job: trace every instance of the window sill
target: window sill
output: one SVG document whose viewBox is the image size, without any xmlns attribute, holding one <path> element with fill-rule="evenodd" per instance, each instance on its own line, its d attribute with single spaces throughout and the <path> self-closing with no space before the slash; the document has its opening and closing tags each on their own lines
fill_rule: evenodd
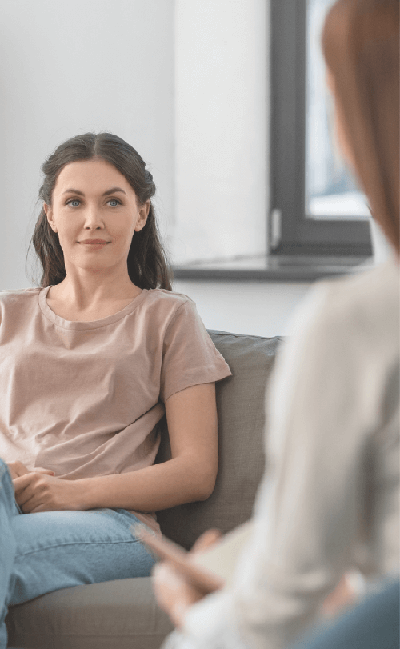
<svg viewBox="0 0 400 649">
<path fill-rule="evenodd" d="M 360 272 L 373 267 L 373 257 L 285 256 L 279 255 L 267 257 L 248 257 L 225 261 L 221 260 L 194 264 L 190 266 L 173 266 L 174 280 L 201 282 L 205 281 L 220 282 L 294 282 L 298 283 L 313 282 L 324 278 L 341 276 Z"/>
</svg>

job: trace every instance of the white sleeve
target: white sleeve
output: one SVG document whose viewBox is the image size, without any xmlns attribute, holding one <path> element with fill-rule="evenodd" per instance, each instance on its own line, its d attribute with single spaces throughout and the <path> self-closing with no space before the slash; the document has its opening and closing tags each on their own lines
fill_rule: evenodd
<svg viewBox="0 0 400 649">
<path fill-rule="evenodd" d="M 330 288 L 328 284 L 315 288 L 296 315 L 296 328 L 277 359 L 271 395 L 270 437 L 268 447 L 268 467 L 255 502 L 253 534 L 242 553 L 236 569 L 234 586 L 230 591 L 212 595 L 192 607 L 186 616 L 183 630 L 168 647 L 175 649 L 285 649 L 315 620 L 323 599 L 335 587 L 343 573 L 352 564 L 352 553 L 358 530 L 361 478 L 360 480 L 363 432 L 355 414 L 360 404 L 354 372 L 359 373 L 360 368 L 354 355 L 358 353 L 351 334 L 351 326 L 336 326 L 342 317 L 332 317 Z"/>
</svg>

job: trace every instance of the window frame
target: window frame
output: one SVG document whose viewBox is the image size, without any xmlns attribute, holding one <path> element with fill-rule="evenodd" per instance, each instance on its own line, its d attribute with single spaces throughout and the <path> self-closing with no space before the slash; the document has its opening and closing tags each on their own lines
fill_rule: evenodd
<svg viewBox="0 0 400 649">
<path fill-rule="evenodd" d="M 372 255 L 369 222 L 355 219 L 350 216 L 345 219 L 307 219 L 305 212 L 306 198 L 305 194 L 306 152 L 306 38 L 306 22 L 307 0 L 271 0 L 271 108 L 270 154 L 272 163 L 270 167 L 271 213 L 277 209 L 281 214 L 281 235 L 275 238 L 270 255 L 321 255 L 365 258 Z"/>
<path fill-rule="evenodd" d="M 346 274 L 360 270 L 374 263 L 369 220 L 357 220 L 352 217 L 336 219 L 309 219 L 305 215 L 306 113 L 306 34 L 307 0 L 270 0 L 269 21 L 269 94 L 270 98 L 269 115 L 269 189 L 270 203 L 267 215 L 267 255 L 260 267 L 246 268 L 242 260 L 235 268 L 235 261 L 220 265 L 209 262 L 188 267 L 178 266 L 173 267 L 174 277 L 178 280 L 203 281 L 276 281 L 309 282 L 326 277 Z"/>
</svg>

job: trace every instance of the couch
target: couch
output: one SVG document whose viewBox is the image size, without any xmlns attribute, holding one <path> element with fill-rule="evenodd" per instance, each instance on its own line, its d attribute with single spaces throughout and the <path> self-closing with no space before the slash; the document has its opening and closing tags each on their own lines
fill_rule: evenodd
<svg viewBox="0 0 400 649">
<path fill-rule="evenodd" d="M 229 365 L 233 375 L 217 383 L 217 402 L 219 422 L 219 471 L 214 491 L 208 500 L 176 507 L 157 513 L 163 533 L 186 548 L 190 548 L 198 536 L 209 527 L 217 528 L 226 533 L 250 518 L 256 492 L 265 467 L 264 442 L 267 412 L 266 397 L 269 380 L 280 339 L 209 331 L 214 343 Z M 7 616 L 8 647 L 30 649 L 158 649 L 172 628 L 169 618 L 157 605 L 152 591 L 151 578 L 118 580 L 64 589 L 44 595 L 24 604 L 11 607 Z M 165 461 L 169 456 L 168 435 L 164 419 L 160 423 L 162 441 L 156 462 Z"/>
</svg>

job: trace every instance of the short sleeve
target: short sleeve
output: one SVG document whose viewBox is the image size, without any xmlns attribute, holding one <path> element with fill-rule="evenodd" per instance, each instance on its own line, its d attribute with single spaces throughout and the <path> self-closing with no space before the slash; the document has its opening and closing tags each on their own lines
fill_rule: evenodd
<svg viewBox="0 0 400 649">
<path fill-rule="evenodd" d="M 160 397 L 164 402 L 173 394 L 193 385 L 215 382 L 231 375 L 230 368 L 222 356 L 215 347 L 196 309 L 194 302 L 188 298 L 175 312 L 166 330 L 163 345 L 163 354 L 160 387 Z"/>
</svg>

